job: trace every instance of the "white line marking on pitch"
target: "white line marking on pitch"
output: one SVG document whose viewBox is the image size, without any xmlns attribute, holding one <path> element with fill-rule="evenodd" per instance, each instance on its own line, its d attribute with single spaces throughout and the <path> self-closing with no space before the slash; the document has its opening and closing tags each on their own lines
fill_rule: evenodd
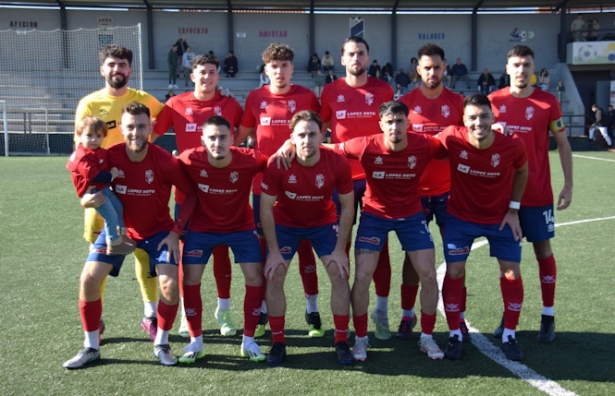
<svg viewBox="0 0 615 396">
<path fill-rule="evenodd" d="M 508 360 L 503 354 L 500 349 L 496 346 L 485 336 L 477 329 L 471 326 L 470 322 L 466 320 L 469 332 L 472 333 L 472 343 L 479 351 L 492 360 L 507 369 L 526 382 L 551 396 L 577 396 L 575 393 L 564 388 L 557 383 L 543 376 L 526 366 L 520 363 Z M 606 217 L 573 221 L 554 225 L 557 227 L 598 221 L 611 220 L 615 219 L 615 216 Z M 442 263 L 437 270 L 437 277 L 440 291 L 442 289 L 442 285 L 446 271 L 446 263 Z M 473 243 L 471 250 L 475 250 L 489 243 L 486 239 Z M 441 297 L 438 302 L 438 308 L 441 314 L 446 317 Z"/>
<path fill-rule="evenodd" d="M 586 156 L 575 154 L 572 156 L 575 157 L 589 159 L 603 161 L 611 162 L 615 162 L 615 160 L 596 157 Z"/>
</svg>

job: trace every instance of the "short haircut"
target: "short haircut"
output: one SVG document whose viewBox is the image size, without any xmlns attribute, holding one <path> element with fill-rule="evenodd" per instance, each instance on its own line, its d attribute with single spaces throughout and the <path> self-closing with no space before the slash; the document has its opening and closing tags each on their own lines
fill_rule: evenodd
<svg viewBox="0 0 615 396">
<path fill-rule="evenodd" d="M 211 126 L 216 126 L 220 127 L 221 126 L 225 126 L 230 131 L 231 127 L 230 124 L 224 117 L 216 115 L 211 117 L 204 122 L 203 126 L 203 130 L 208 126 L 213 125 Z"/>
<path fill-rule="evenodd" d="M 292 62 L 294 58 L 294 53 L 293 49 L 289 46 L 285 44 L 279 43 L 272 43 L 263 51 L 262 55 L 262 59 L 265 64 L 267 64 L 271 61 L 277 60 L 280 61 L 288 61 Z"/>
<path fill-rule="evenodd" d="M 464 108 L 471 105 L 474 106 L 487 106 L 490 110 L 491 108 L 491 103 L 489 99 L 486 95 L 477 93 L 478 94 L 474 94 L 467 96 L 464 100 L 463 108 L 464 106 Z"/>
<path fill-rule="evenodd" d="M 217 57 L 212 53 L 213 54 L 207 54 L 199 55 L 195 56 L 191 62 L 191 68 L 193 69 L 200 65 L 203 66 L 206 64 L 213 64 L 217 70 L 220 64 L 220 63 Z"/>
<path fill-rule="evenodd" d="M 130 114 L 134 116 L 141 114 L 146 114 L 149 119 L 150 117 L 150 111 L 148 107 L 141 103 L 136 102 L 132 102 L 124 107 L 122 110 L 122 115 L 126 113 Z"/>
<path fill-rule="evenodd" d="M 370 48 L 369 45 L 366 40 L 361 37 L 355 36 L 351 36 L 346 39 L 343 44 L 341 50 L 341 54 L 344 55 L 344 49 L 346 44 L 350 42 L 353 42 L 358 45 L 359 44 L 364 44 L 369 55 Z"/>
<path fill-rule="evenodd" d="M 108 45 L 101 49 L 99 53 L 99 59 L 101 66 L 107 58 L 112 56 L 121 59 L 126 59 L 131 66 L 133 58 L 133 52 L 129 49 L 125 47 L 120 46 L 116 44 L 111 44 L 113 45 Z"/>
<path fill-rule="evenodd" d="M 379 117 L 381 118 L 388 114 L 403 114 L 408 117 L 409 111 L 408 107 L 404 103 L 397 101 L 388 101 L 380 105 L 379 112 Z"/>
<path fill-rule="evenodd" d="M 301 121 L 306 121 L 310 122 L 311 121 L 315 122 L 318 126 L 320 131 L 323 125 L 322 120 L 318 113 L 311 110 L 303 110 L 296 113 L 292 118 L 289 125 L 292 132 L 296 125 Z"/>
<path fill-rule="evenodd" d="M 591 107 L 594 108 L 598 108 L 599 107 L 598 104 L 594 103 L 594 105 L 593 103 Z"/>
<path fill-rule="evenodd" d="M 108 133 L 108 127 L 105 121 L 97 117 L 91 116 L 87 116 L 77 122 L 75 132 L 77 136 L 81 136 L 85 132 L 102 133 L 103 136 L 106 137 Z"/>
<path fill-rule="evenodd" d="M 442 60 L 445 60 L 444 50 L 439 46 L 435 44 L 429 43 L 424 45 L 418 49 L 417 54 L 419 59 L 423 56 L 427 56 L 429 57 L 437 55 L 441 57 Z"/>
<path fill-rule="evenodd" d="M 515 56 L 519 57 L 523 57 L 530 56 L 534 59 L 534 53 L 530 47 L 523 45 L 516 45 L 508 52 L 507 57 L 508 58 L 515 57 Z"/>
</svg>

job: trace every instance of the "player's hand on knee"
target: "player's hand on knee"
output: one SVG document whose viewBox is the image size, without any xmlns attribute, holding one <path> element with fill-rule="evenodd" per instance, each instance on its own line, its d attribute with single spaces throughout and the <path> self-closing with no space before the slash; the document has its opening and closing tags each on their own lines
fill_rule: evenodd
<svg viewBox="0 0 615 396">
<path fill-rule="evenodd" d="M 264 274 L 267 280 L 272 280 L 276 272 L 281 265 L 286 271 L 288 265 L 281 254 L 270 251 L 264 266 Z"/>
</svg>

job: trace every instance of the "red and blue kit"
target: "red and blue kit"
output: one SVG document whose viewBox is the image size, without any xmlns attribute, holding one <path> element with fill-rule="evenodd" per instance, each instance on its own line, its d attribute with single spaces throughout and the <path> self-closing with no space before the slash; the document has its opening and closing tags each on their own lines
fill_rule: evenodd
<svg viewBox="0 0 615 396">
<path fill-rule="evenodd" d="M 497 122 L 501 123 L 524 141 L 527 151 L 529 175 L 527 185 L 521 202 L 522 206 L 538 207 L 553 204 L 553 195 L 551 185 L 548 153 L 549 147 L 549 131 L 556 133 L 566 133 L 559 104 L 554 95 L 536 88 L 528 98 L 516 98 L 510 92 L 510 88 L 504 88 L 489 95 L 492 104 L 492 108 Z"/>
<path fill-rule="evenodd" d="M 111 176 L 109 172 L 109 182 L 92 182 L 98 176 L 101 171 L 108 171 L 107 160 L 107 150 L 100 148 L 96 150 L 86 149 L 80 142 L 76 149 L 69 158 L 67 165 L 69 171 L 78 196 L 82 198 L 89 186 L 93 186 L 97 191 L 106 188 L 109 184 Z"/>
<path fill-rule="evenodd" d="M 448 152 L 451 172 L 451 192 L 448 204 L 449 213 L 465 221 L 481 224 L 499 224 L 507 213 L 511 196 L 514 170 L 523 167 L 527 161 L 525 146 L 522 139 L 516 135 L 508 136 L 495 132 L 495 138 L 492 145 L 488 149 L 480 150 L 472 146 L 468 141 L 468 130 L 464 127 L 451 126 L 445 129 L 439 137 Z"/>
<path fill-rule="evenodd" d="M 423 134 L 408 133 L 408 144 L 406 148 L 400 151 L 392 152 L 385 148 L 383 134 L 353 139 L 335 146 L 336 148 L 348 158 L 359 160 L 366 174 L 367 187 L 363 202 L 363 211 L 387 219 L 407 218 L 422 211 L 419 193 L 419 180 L 430 160 L 446 158 L 446 154 L 439 140 L 433 137 Z"/>
<path fill-rule="evenodd" d="M 173 184 L 185 194 L 190 194 L 193 190 L 192 183 L 181 167 L 178 161 L 169 153 L 161 147 L 148 143 L 148 154 L 142 162 L 131 162 L 126 153 L 126 145 L 122 143 L 108 148 L 108 162 L 110 168 L 115 167 L 119 170 L 119 174 L 112 182 L 113 190 L 123 204 L 125 224 L 128 230 L 128 236 L 138 242 L 157 233 L 174 231 L 180 234 L 187 219 L 183 212 L 192 210 L 192 205 L 184 205 L 176 221 L 172 220 L 168 206 Z"/>
<path fill-rule="evenodd" d="M 414 89 L 398 100 L 407 105 L 409 109 L 408 117 L 411 123 L 409 131 L 417 133 L 423 133 L 434 136 L 450 125 L 463 125 L 463 96 L 444 88 L 439 96 L 435 99 L 428 99 L 420 89 Z M 419 188 L 421 196 L 435 197 L 447 193 L 450 189 L 450 175 L 449 164 L 443 161 L 432 161 L 425 170 L 421 179 Z"/>
<path fill-rule="evenodd" d="M 189 223 L 189 231 L 216 233 L 226 233 L 251 230 L 255 228 L 252 209 L 249 203 L 249 198 L 252 180 L 256 173 L 265 170 L 267 158 L 253 150 L 243 148 L 231 147 L 232 163 L 223 168 L 217 168 L 209 163 L 206 147 L 198 147 L 185 151 L 180 155 L 179 160 L 184 170 L 197 188 L 198 203 Z"/>
<path fill-rule="evenodd" d="M 320 146 L 320 159 L 314 166 L 308 167 L 301 165 L 295 160 L 289 169 L 278 169 L 275 161 L 271 161 L 264 174 L 262 185 L 262 192 L 272 196 L 277 196 L 277 201 L 273 208 L 275 223 L 284 226 L 299 228 L 314 228 L 336 223 L 337 217 L 335 205 L 331 199 L 335 187 L 339 194 L 346 194 L 353 191 L 353 185 L 350 166 L 347 159 L 331 150 Z"/>
<path fill-rule="evenodd" d="M 379 108 L 382 103 L 393 100 L 394 95 L 392 87 L 387 83 L 375 78 L 369 77 L 367 83 L 359 88 L 350 87 L 346 82 L 345 78 L 340 78 L 332 83 L 325 85 L 321 95 L 322 108 L 320 114 L 324 123 L 331 122 L 331 142 L 336 143 L 345 142 L 354 138 L 363 137 L 381 133 L 379 122 Z M 354 180 L 365 178 L 365 174 L 358 161 L 351 161 Z"/>
</svg>

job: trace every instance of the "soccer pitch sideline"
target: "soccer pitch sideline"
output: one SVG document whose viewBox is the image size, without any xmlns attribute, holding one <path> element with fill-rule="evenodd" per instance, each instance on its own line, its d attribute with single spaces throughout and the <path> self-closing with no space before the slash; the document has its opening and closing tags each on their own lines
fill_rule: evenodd
<svg viewBox="0 0 615 396">
<path fill-rule="evenodd" d="M 153 347 L 139 326 L 143 309 L 131 257 L 127 259 L 120 277 L 109 280 L 104 307 L 106 326 L 100 362 L 84 370 L 67 371 L 61 365 L 81 348 L 83 336 L 77 306 L 78 279 L 88 248 L 82 237 L 83 215 L 70 180 L 65 157 L 0 158 L 0 298 L 2 317 L 0 321 L 0 394 L 91 395 L 191 394 L 352 395 L 372 394 L 441 395 L 452 394 L 475 395 L 615 395 L 615 321 L 612 314 L 615 303 L 615 277 L 612 270 L 613 240 L 615 233 L 615 155 L 607 152 L 574 152 L 574 190 L 572 207 L 556 214 L 556 237 L 552 243 L 558 264 L 558 285 L 556 295 L 556 341 L 546 346 L 536 342 L 541 310 L 539 280 L 531 246 L 525 243 L 522 266 L 526 297 L 518 329 L 518 341 L 526 357 L 519 363 L 508 362 L 499 351 L 500 342 L 489 335 L 500 321 L 502 306 L 496 261 L 488 256 L 488 246 L 477 247 L 470 256 L 467 269 L 468 301 L 467 319 L 474 330 L 474 344 L 465 344 L 461 361 L 433 361 L 418 350 L 417 339 L 380 341 L 373 337 L 374 324 L 370 323 L 370 347 L 367 361 L 347 367 L 338 365 L 334 356 L 332 322 L 328 300 L 330 286 L 322 266 L 318 270 L 320 277 L 320 310 L 327 333 L 323 339 L 308 339 L 304 317 L 305 303 L 295 260 L 286 282 L 288 309 L 286 321 L 288 356 L 281 368 L 272 368 L 239 357 L 241 335 L 229 338 L 220 337 L 214 317 L 217 294 L 209 265 L 203 281 L 204 333 L 207 357 L 190 366 L 162 367 L 153 356 Z M 390 247 L 393 269 L 390 309 L 391 328 L 395 331 L 400 320 L 399 291 L 402 257 L 398 241 L 393 236 Z M 243 280 L 238 268 L 234 268 L 232 314 L 241 329 Z M 443 314 L 439 314 L 434 337 L 443 349 L 449 334 Z M 555 194 L 559 192 L 563 181 L 557 153 L 551 152 Z M 176 355 L 180 355 L 187 341 L 174 334 L 170 341 Z M 441 238 L 432 226 L 436 247 L 436 263 L 442 265 Z M 269 331 L 259 342 L 264 353 L 270 346 Z"/>
</svg>

